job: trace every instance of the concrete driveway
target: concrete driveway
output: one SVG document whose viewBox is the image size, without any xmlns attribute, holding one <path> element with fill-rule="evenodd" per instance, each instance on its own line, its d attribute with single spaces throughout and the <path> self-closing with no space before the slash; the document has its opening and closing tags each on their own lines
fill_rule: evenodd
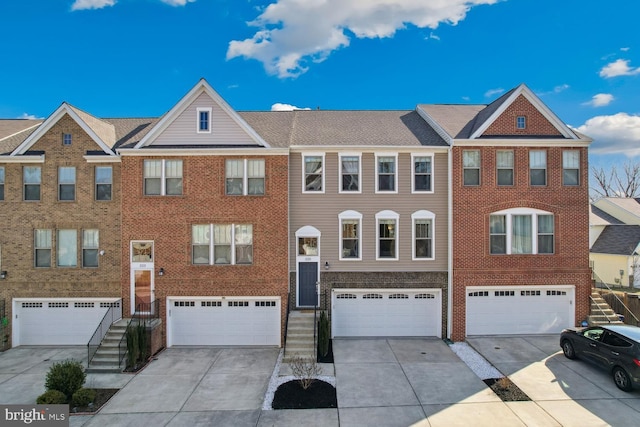
<svg viewBox="0 0 640 427">
<path fill-rule="evenodd" d="M 499 370 L 507 376 L 534 401 L 528 410 L 535 409 L 534 416 L 527 416 L 526 412 L 518 408 L 526 406 L 518 402 L 506 403 L 509 407 L 516 411 L 527 425 L 535 425 L 541 410 L 545 415 L 546 425 L 579 426 L 600 426 L 604 425 L 621 426 L 637 425 L 640 418 L 640 390 L 627 393 L 617 389 L 610 375 L 583 361 L 566 359 L 562 354 L 559 347 L 559 335 L 541 336 L 493 337 L 470 338 L 466 341 Z"/>
<path fill-rule="evenodd" d="M 279 348 L 171 348 L 163 351 L 139 374 L 88 374 L 86 386 L 122 388 L 97 415 L 78 415 L 71 417 L 71 426 L 132 426 L 145 425 L 177 426 L 208 425 L 231 426 L 433 426 L 570 426 L 635 425 L 640 416 L 640 392 L 626 393 L 618 390 L 609 376 L 583 362 L 566 360 L 559 351 L 557 336 L 531 337 L 490 337 L 472 338 L 467 341 L 499 370 L 510 377 L 534 401 L 528 402 L 503 402 L 439 339 L 347 339 L 333 341 L 335 364 L 327 368 L 329 376 L 335 372 L 338 409 L 262 411 L 263 399 L 278 358 Z M 0 404 L 31 404 L 44 390 L 44 378 L 49 367 L 56 361 L 72 358 L 86 362 L 86 349 L 82 347 L 51 348 L 19 347 L 0 354 Z M 277 372 L 287 372 L 285 366 Z"/>
</svg>

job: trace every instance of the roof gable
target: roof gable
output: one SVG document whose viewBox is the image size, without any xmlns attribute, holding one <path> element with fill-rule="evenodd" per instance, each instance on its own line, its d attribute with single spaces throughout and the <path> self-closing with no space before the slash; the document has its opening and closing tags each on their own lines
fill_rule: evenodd
<svg viewBox="0 0 640 427">
<path fill-rule="evenodd" d="M 106 155 L 117 156 L 111 148 L 115 142 L 115 130 L 113 125 L 95 117 L 64 102 L 59 108 L 55 111 L 32 133 L 17 147 L 12 151 L 11 156 L 23 155 L 62 118 L 68 114 L 89 136 L 100 148 Z"/>
<path fill-rule="evenodd" d="M 636 225 L 607 225 L 591 248 L 590 252 L 595 253 L 600 253 L 620 255 L 624 255 L 629 256 L 635 254 L 640 243 L 640 226 Z"/>
<path fill-rule="evenodd" d="M 527 136 L 540 136 L 573 139 L 580 139 L 566 124 L 564 124 L 526 85 L 522 84 L 508 92 L 489 105 L 476 117 L 470 139 L 477 139 L 482 137 Z M 516 131 L 516 117 L 521 115 L 527 117 L 527 128 L 522 131 Z"/>
<path fill-rule="evenodd" d="M 161 148 L 180 147 L 178 148 L 213 146 L 236 147 L 263 147 L 270 148 L 269 144 L 248 125 L 246 121 L 221 98 L 205 80 L 201 79 L 174 107 L 165 114 L 143 138 L 133 147 L 137 149 L 148 147 Z M 205 109 L 210 112 L 210 132 L 197 132 L 198 109 Z"/>
</svg>

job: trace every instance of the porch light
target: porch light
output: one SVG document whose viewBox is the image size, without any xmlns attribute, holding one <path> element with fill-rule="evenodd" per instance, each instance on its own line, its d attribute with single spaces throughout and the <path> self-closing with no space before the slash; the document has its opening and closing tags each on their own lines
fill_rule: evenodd
<svg viewBox="0 0 640 427">
<path fill-rule="evenodd" d="M 325 270 L 327 270 L 331 267 L 330 266 L 328 262 L 327 260 L 325 263 Z"/>
<path fill-rule="evenodd" d="M 158 272 L 158 276 L 164 276 L 165 273 L 164 268 L 160 268 Z"/>
<path fill-rule="evenodd" d="M 620 276 L 624 276 L 624 270 L 620 269 L 622 270 L 619 270 L 619 272 Z"/>
<path fill-rule="evenodd" d="M 8 272 L 5 270 L 4 270 L 0 272 L 0 279 L 6 279 L 7 277 Z"/>
</svg>

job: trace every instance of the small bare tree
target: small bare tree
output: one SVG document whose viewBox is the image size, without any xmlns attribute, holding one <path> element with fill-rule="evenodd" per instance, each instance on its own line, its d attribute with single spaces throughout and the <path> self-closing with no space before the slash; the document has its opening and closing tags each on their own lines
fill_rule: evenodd
<svg viewBox="0 0 640 427">
<path fill-rule="evenodd" d="M 308 389 L 316 378 L 322 372 L 321 368 L 317 364 L 315 357 L 303 357 L 296 355 L 291 362 L 291 367 L 293 375 L 297 378 L 304 391 Z"/>
<path fill-rule="evenodd" d="M 620 174 L 614 165 L 608 173 L 604 168 L 592 168 L 592 175 L 594 180 L 594 184 L 591 189 L 598 197 L 610 197 L 629 198 L 638 197 L 640 194 L 640 164 L 633 164 L 628 162 L 623 165 L 623 170 Z"/>
</svg>

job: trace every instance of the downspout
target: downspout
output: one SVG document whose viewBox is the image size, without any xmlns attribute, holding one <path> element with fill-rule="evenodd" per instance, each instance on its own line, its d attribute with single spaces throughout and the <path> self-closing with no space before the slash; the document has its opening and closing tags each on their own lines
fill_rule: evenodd
<svg viewBox="0 0 640 427">
<path fill-rule="evenodd" d="M 452 182 L 453 174 L 452 166 L 453 162 L 452 155 L 453 139 L 450 140 L 448 151 L 448 209 L 449 213 L 448 218 L 448 284 L 447 319 L 447 337 L 450 341 L 452 332 L 453 302 L 453 194 L 452 196 L 453 188 Z"/>
</svg>

